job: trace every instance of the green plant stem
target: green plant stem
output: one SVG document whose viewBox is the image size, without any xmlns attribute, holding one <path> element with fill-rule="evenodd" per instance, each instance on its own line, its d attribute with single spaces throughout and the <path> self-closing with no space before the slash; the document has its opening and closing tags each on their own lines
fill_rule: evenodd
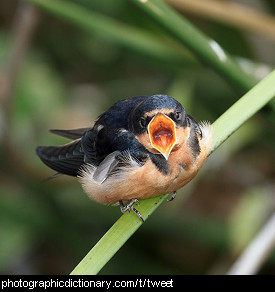
<svg viewBox="0 0 275 292">
<path fill-rule="evenodd" d="M 211 153 L 219 146 L 246 121 L 251 117 L 273 98 L 275 95 L 275 70 L 273 72 L 246 94 L 232 106 L 221 116 L 213 123 L 213 139 Z M 141 220 L 132 212 L 123 214 L 116 222 L 90 251 L 76 267 L 71 274 L 97 274 L 101 269 L 142 224 Z M 156 209 L 169 195 L 165 195 L 141 201 L 138 208 L 145 221 Z"/>
<path fill-rule="evenodd" d="M 211 153 L 217 148 L 244 123 L 271 100 L 275 95 L 275 71 L 271 73 L 246 94 L 241 98 L 231 107 L 218 118 L 213 125 L 214 131 Z"/>
<path fill-rule="evenodd" d="M 38 7 L 84 30 L 112 42 L 126 47 L 159 60 L 164 60 L 177 64 L 181 63 L 185 65 L 189 63 L 193 65 L 198 63 L 195 58 L 176 41 L 170 39 L 165 42 L 162 37 L 144 30 L 123 23 L 105 15 L 91 11 L 73 2 L 60 0 L 23 0 L 32 3 Z"/>
<path fill-rule="evenodd" d="M 203 63 L 211 67 L 242 94 L 251 89 L 256 83 L 253 77 L 244 72 L 238 65 L 233 58 L 226 53 L 214 40 L 210 39 L 198 30 L 184 18 L 166 4 L 159 0 L 146 0 L 148 1 L 131 0 L 138 5 L 152 17 L 173 34 L 175 41 L 168 39 L 166 40 L 150 32 L 122 23 L 111 18 L 91 11 L 69 1 L 57 0 L 22 0 L 32 3 L 46 11 L 59 17 L 71 23 L 80 28 L 116 43 L 150 56 L 159 60 L 165 60 L 179 64 L 198 64 L 193 54 Z M 191 52 L 189 52 L 184 48 L 188 48 Z"/>
<path fill-rule="evenodd" d="M 231 83 L 231 85 L 239 90 L 243 94 L 252 88 L 256 83 L 253 77 L 245 73 L 237 64 L 214 40 L 209 38 L 193 26 L 193 25 L 164 2 L 159 0 L 148 0 L 144 1 L 138 0 L 131 0 L 136 4 L 160 24 L 166 28 L 177 39 L 194 53 L 200 61 L 211 67 L 226 80 Z"/>
<path fill-rule="evenodd" d="M 132 235 L 143 223 L 134 212 L 127 212 L 120 217 L 108 231 L 92 249 L 74 269 L 71 274 L 74 275 L 80 274 L 84 275 L 91 274 L 97 274 L 101 269 L 112 257 L 121 247 Z M 141 201 L 143 202 L 137 207 L 139 211 L 142 215 L 145 221 L 153 212 L 169 195 L 165 195 Z"/>
</svg>

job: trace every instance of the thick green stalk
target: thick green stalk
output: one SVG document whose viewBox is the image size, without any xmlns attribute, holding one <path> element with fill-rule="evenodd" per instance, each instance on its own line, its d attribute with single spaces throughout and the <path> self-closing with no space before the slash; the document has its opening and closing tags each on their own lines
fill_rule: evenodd
<svg viewBox="0 0 275 292">
<path fill-rule="evenodd" d="M 219 45 L 216 41 L 207 37 L 182 16 L 162 1 L 158 0 L 131 0 L 136 4 L 170 32 L 194 54 L 196 55 L 201 62 L 207 64 L 212 68 L 226 80 L 231 83 L 231 85 L 238 89 L 243 93 L 244 93 L 251 89 L 256 83 L 256 82 L 252 76 L 247 75 L 237 64 Z"/>
<path fill-rule="evenodd" d="M 74 269 L 71 274 L 74 275 L 80 274 L 84 275 L 93 274 L 97 274 L 101 269 L 112 257 L 132 235 L 143 223 L 134 212 L 127 212 L 120 217 L 100 240 L 82 260 Z M 142 202 L 137 208 L 142 215 L 143 219 L 146 220 L 161 203 L 166 199 L 168 195 L 160 196 L 142 201 Z"/>
<path fill-rule="evenodd" d="M 221 116 L 213 123 L 213 140 L 211 152 L 212 152 L 219 146 L 246 121 L 258 111 L 275 96 L 275 70 L 272 73 L 246 94 L 232 106 Z M 81 261 L 72 272 L 72 274 L 97 274 L 100 270 L 123 245 L 142 224 L 141 220 L 132 212 L 123 214 L 109 230 Z M 165 195 L 141 201 L 138 209 L 145 220 L 149 217 L 162 202 L 166 199 L 168 195 Z"/>
<path fill-rule="evenodd" d="M 240 99 L 217 119 L 213 125 L 214 129 L 214 134 L 212 144 L 212 148 L 211 153 L 218 147 L 231 135 L 244 123 L 271 100 L 275 95 L 275 71 L 271 73 Z"/>
</svg>

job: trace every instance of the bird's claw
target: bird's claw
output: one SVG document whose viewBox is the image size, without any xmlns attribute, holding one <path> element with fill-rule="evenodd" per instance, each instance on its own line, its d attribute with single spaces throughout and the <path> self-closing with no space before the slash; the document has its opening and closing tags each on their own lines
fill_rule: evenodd
<svg viewBox="0 0 275 292">
<path fill-rule="evenodd" d="M 170 198 L 166 200 L 170 202 L 171 201 L 175 199 L 176 195 L 176 191 L 173 191 Z"/>
<path fill-rule="evenodd" d="M 136 210 L 133 206 L 134 203 L 137 203 L 139 206 L 139 202 L 138 199 L 133 199 L 126 205 L 124 205 L 122 201 L 119 201 L 120 209 L 122 213 L 126 213 L 124 212 L 128 211 L 130 212 L 131 210 L 135 212 L 140 219 L 141 219 L 143 223 L 144 222 L 144 218 L 143 220 L 142 216 L 138 210 Z"/>
</svg>

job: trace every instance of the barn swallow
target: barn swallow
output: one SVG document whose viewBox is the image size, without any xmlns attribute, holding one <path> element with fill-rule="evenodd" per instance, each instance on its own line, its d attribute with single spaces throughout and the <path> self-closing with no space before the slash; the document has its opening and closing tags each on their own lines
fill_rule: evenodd
<svg viewBox="0 0 275 292">
<path fill-rule="evenodd" d="M 212 129 L 210 123 L 206 122 L 197 123 L 191 116 L 187 114 L 183 106 L 175 99 L 166 95 L 155 95 L 151 96 L 140 96 L 121 100 L 113 105 L 98 118 L 93 127 L 70 130 L 50 130 L 54 133 L 74 140 L 70 143 L 59 146 L 38 146 L 35 152 L 45 164 L 59 173 L 78 177 L 84 190 L 88 196 L 98 202 L 109 205 L 119 204 L 122 212 L 133 210 L 143 222 L 142 216 L 133 205 L 140 199 L 150 198 L 163 194 L 172 193 L 171 200 L 175 197 L 176 191 L 193 179 L 208 156 L 211 144 Z"/>
</svg>

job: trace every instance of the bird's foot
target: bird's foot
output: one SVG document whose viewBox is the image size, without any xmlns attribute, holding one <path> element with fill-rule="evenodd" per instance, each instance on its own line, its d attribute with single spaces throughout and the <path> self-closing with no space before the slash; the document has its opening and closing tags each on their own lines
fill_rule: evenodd
<svg viewBox="0 0 275 292">
<path fill-rule="evenodd" d="M 176 191 L 173 191 L 170 198 L 168 199 L 167 200 L 167 201 L 171 201 L 175 199 L 176 195 Z"/>
<path fill-rule="evenodd" d="M 130 212 L 131 210 L 135 212 L 140 219 L 141 219 L 143 223 L 144 221 L 144 220 L 141 215 L 140 212 L 133 207 L 133 204 L 136 203 L 139 205 L 139 201 L 137 199 L 133 199 L 126 205 L 124 205 L 122 201 L 119 201 L 120 209 L 122 213 L 126 213 L 124 212 L 128 211 Z"/>
</svg>

